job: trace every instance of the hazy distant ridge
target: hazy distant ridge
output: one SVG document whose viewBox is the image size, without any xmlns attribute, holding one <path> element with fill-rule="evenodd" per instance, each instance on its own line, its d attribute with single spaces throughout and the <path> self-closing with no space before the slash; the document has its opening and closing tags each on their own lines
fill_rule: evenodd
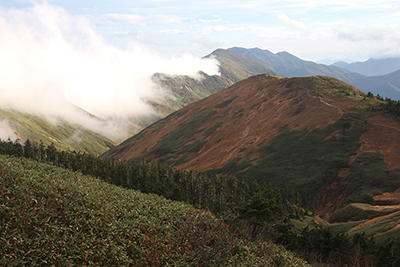
<svg viewBox="0 0 400 267">
<path fill-rule="evenodd" d="M 287 52 L 280 52 L 275 54 L 267 50 L 256 48 L 249 49 L 237 47 L 229 48 L 229 50 L 254 60 L 274 70 L 284 76 L 289 77 L 296 77 L 320 75 L 327 75 L 341 80 L 352 85 L 365 92 L 371 92 L 375 95 L 380 94 L 378 95 L 396 100 L 400 100 L 400 70 L 385 75 L 377 76 L 368 76 L 345 69 L 345 68 L 333 65 L 330 66 L 322 64 L 318 64 L 311 61 L 305 61 Z M 390 61 L 380 60 L 371 60 L 369 63 L 372 67 L 375 62 L 377 70 L 380 66 Z M 385 69 L 394 68 L 396 60 L 393 60 L 393 64 L 384 68 L 382 67 L 382 71 Z M 355 67 L 360 65 L 351 65 Z"/>
<path fill-rule="evenodd" d="M 347 63 L 343 61 L 340 61 L 333 64 L 331 66 L 341 67 L 342 68 L 368 76 L 373 76 L 384 75 L 400 70 L 400 58 L 373 59 L 371 58 L 364 62 Z"/>
</svg>

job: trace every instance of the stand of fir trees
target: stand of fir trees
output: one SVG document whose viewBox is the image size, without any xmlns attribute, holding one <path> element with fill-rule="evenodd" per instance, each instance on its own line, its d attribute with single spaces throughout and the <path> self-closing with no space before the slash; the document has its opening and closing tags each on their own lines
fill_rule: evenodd
<svg viewBox="0 0 400 267">
<path fill-rule="evenodd" d="M 321 262 L 328 266 L 400 266 L 400 240 L 391 240 L 380 246 L 376 245 L 373 239 L 361 234 L 350 237 L 345 234 L 335 234 L 327 228 L 320 227 L 314 228 L 306 228 L 301 231 L 295 230 L 290 221 L 294 219 L 302 219 L 305 211 L 301 207 L 301 195 L 292 189 L 283 188 L 273 189 L 268 185 L 259 185 L 255 179 L 250 182 L 246 182 L 233 176 L 219 176 L 198 172 L 182 170 L 163 164 L 148 164 L 143 161 L 129 161 L 125 162 L 93 156 L 82 152 L 57 150 L 53 144 L 46 146 L 42 143 L 34 143 L 27 140 L 23 145 L 16 141 L 9 140 L 0 140 L 0 154 L 18 157 L 23 157 L 38 161 L 46 162 L 61 167 L 96 177 L 115 185 L 148 193 L 158 194 L 172 200 L 186 202 L 196 207 L 208 209 L 219 215 L 223 219 L 230 223 L 236 220 L 246 220 L 248 229 L 253 240 L 264 239 L 272 239 L 276 242 L 285 246 L 310 262 Z"/>
<path fill-rule="evenodd" d="M 262 196 L 268 199 L 275 199 L 277 204 L 284 204 L 284 211 L 287 216 L 298 219 L 302 214 L 300 194 L 292 189 L 273 189 L 268 185 L 261 186 L 254 180 L 248 183 L 233 176 L 223 176 L 211 175 L 201 172 L 181 170 L 164 164 L 148 164 L 144 161 L 131 161 L 123 162 L 110 158 L 96 157 L 82 152 L 58 150 L 53 144 L 46 146 L 42 143 L 34 143 L 27 140 L 23 145 L 16 141 L 4 140 L 0 142 L 0 153 L 17 157 L 23 157 L 52 164 L 75 171 L 79 171 L 83 174 L 97 177 L 112 184 L 126 188 L 138 190 L 144 193 L 151 193 L 163 196 L 172 200 L 185 202 L 200 208 L 205 208 L 216 213 L 224 211 L 233 211 L 240 205 L 250 200 L 256 192 L 262 192 Z"/>
<path fill-rule="evenodd" d="M 393 116 L 399 121 L 400 121 L 400 100 L 396 101 L 386 97 L 386 98 L 381 97 L 379 94 L 375 96 L 370 92 L 369 92 L 366 97 L 371 98 L 375 98 L 378 100 L 382 101 L 378 109 L 382 111 L 384 113 L 389 114 Z"/>
</svg>

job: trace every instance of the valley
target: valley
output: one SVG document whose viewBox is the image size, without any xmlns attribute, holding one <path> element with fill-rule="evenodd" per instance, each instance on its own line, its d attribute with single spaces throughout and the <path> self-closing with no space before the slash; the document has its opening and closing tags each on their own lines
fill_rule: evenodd
<svg viewBox="0 0 400 267">
<path fill-rule="evenodd" d="M 3 0 L 0 7 L 0 266 L 174 266 L 197 267 L 219 266 L 326 267 L 377 267 L 400 266 L 400 4 L 396 1 L 221 1 L 49 1 Z"/>
<path fill-rule="evenodd" d="M 293 250 L 300 249 L 290 238 L 300 241 L 307 226 L 311 228 L 309 235 L 321 235 L 318 225 L 325 225 L 324 231 L 339 236 L 344 232 L 350 240 L 373 237 L 379 246 L 396 245 L 387 241 L 388 237 L 400 239 L 400 153 L 400 125 L 397 113 L 385 108 L 388 101 L 379 95 L 367 94 L 350 84 L 324 74 L 326 73 L 352 81 L 368 80 L 372 86 L 377 80 L 334 67 L 323 66 L 310 62 L 305 62 L 287 53 L 274 54 L 259 50 L 232 49 L 218 49 L 208 56 L 217 58 L 220 63 L 220 75 L 209 76 L 205 74 L 201 80 L 183 76 L 171 76 L 160 73 L 153 74 L 152 80 L 159 87 L 170 91 L 173 97 L 161 102 L 147 100 L 158 113 L 145 117 L 134 117 L 117 121 L 116 133 L 132 136 L 126 140 L 122 135 L 114 139 L 92 131 L 87 127 L 69 122 L 61 117 L 51 119 L 8 109 L 0 110 L 1 119 L 6 121 L 15 129 L 16 141 L 8 141 L 1 153 L 26 157 L 92 175 L 119 186 L 162 196 L 219 212 L 236 209 L 241 205 L 238 201 L 252 203 L 260 191 L 266 202 L 282 205 L 284 214 L 273 227 L 290 227 L 289 233 L 277 239 Z M 29 139 L 33 144 L 32 155 L 21 145 Z M 301 74 L 305 75 L 301 77 L 283 77 Z M 397 77 L 395 72 L 386 77 Z M 395 107 L 398 102 L 390 100 Z M 265 54 L 270 62 L 266 63 Z M 291 221 L 287 226 L 285 220 Z"/>
</svg>

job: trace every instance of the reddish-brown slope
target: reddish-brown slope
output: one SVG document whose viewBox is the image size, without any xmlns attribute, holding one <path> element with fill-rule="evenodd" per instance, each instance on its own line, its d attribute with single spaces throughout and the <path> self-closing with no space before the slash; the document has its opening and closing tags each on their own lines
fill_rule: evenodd
<svg viewBox="0 0 400 267">
<path fill-rule="evenodd" d="M 179 168 L 201 171 L 210 170 L 224 167 L 246 151 L 252 151 L 252 159 L 257 162 L 257 151 L 261 143 L 265 144 L 287 127 L 293 130 L 324 128 L 342 118 L 343 113 L 352 112 L 355 107 L 377 103 L 369 98 L 364 100 L 357 89 L 347 87 L 339 82 L 326 77 L 284 78 L 273 77 L 265 75 L 260 75 L 249 78 L 222 90 L 212 96 L 191 104 L 161 121 L 154 124 L 146 129 L 136 137 L 132 138 L 106 156 L 113 156 L 122 160 L 128 160 L 138 156 L 144 157 L 148 162 L 158 162 L 164 154 L 157 158 L 154 148 L 166 140 L 166 136 L 186 123 L 199 114 L 207 114 L 211 111 L 216 112 L 211 117 L 201 123 L 190 138 L 186 138 L 184 144 L 188 144 L 204 138 L 204 133 L 219 123 L 223 122 L 214 132 L 206 137 L 207 141 L 196 153 L 188 153 L 184 160 L 177 163 L 181 156 L 173 153 L 169 154 L 168 162 L 177 164 Z M 384 160 L 389 163 L 388 169 L 400 167 L 400 124 L 396 121 L 380 115 L 376 115 L 365 119 L 371 124 L 368 130 L 360 136 L 359 141 L 361 145 L 354 155 L 349 158 L 349 165 L 363 152 L 374 152 L 381 151 L 385 155 Z M 318 189 L 310 203 L 319 210 L 320 215 L 324 218 L 329 219 L 330 215 L 344 207 L 348 196 L 343 188 L 342 181 L 351 171 L 350 167 L 340 169 L 336 177 L 327 177 L 325 181 Z M 387 193 L 373 198 L 377 204 L 400 204 L 400 189 L 392 193 Z M 333 138 L 339 130 L 335 129 L 326 139 Z M 352 123 L 359 120 L 356 115 L 352 119 Z M 230 102 L 225 105 L 220 105 L 226 101 Z M 352 91 L 357 92 L 352 96 Z"/>
<path fill-rule="evenodd" d="M 301 88 L 297 88 L 283 97 L 281 95 L 287 88 L 288 84 L 286 79 L 272 79 L 261 81 L 255 86 L 260 89 L 255 91 L 251 80 L 246 81 L 250 84 L 245 83 L 238 85 L 239 97 L 230 105 L 229 115 L 225 117 L 224 124 L 213 135 L 209 137 L 208 142 L 197 155 L 178 167 L 189 169 L 193 168 L 200 171 L 222 167 L 238 156 L 240 150 L 245 149 L 251 150 L 264 141 L 268 142 L 273 137 L 277 135 L 286 125 L 292 129 L 301 129 L 305 128 L 312 129 L 318 127 L 322 128 L 340 118 L 342 114 L 335 108 L 328 108 L 320 101 L 318 97 L 310 97 L 306 95 L 301 96 Z M 298 116 L 292 116 L 301 101 L 307 106 Z M 231 117 L 242 108 L 244 108 L 244 115 L 238 119 L 232 120 Z M 238 93 L 233 87 L 230 92 L 228 99 Z M 210 104 L 211 106 L 217 104 L 218 98 L 216 96 Z M 212 124 L 206 125 L 205 130 L 213 125 Z M 265 98 L 265 101 L 259 101 Z"/>
<path fill-rule="evenodd" d="M 332 97 L 323 96 L 323 102 L 319 96 L 312 96 L 309 91 L 304 90 L 311 78 L 291 78 L 286 79 L 261 75 L 244 80 L 201 101 L 190 104 L 181 110 L 184 115 L 170 119 L 166 125 L 157 131 L 152 130 L 157 126 L 150 127 L 140 140 L 115 156 L 120 159 L 127 160 L 144 153 L 156 145 L 163 136 L 202 110 L 210 109 L 214 106 L 232 98 L 236 97 L 228 106 L 218 109 L 214 117 L 225 117 L 215 121 L 209 120 L 200 128 L 205 130 L 210 128 L 218 122 L 223 121 L 223 125 L 208 137 L 208 142 L 198 153 L 190 155 L 187 161 L 177 167 L 197 170 L 201 171 L 221 167 L 229 162 L 238 155 L 241 149 L 250 149 L 256 147 L 261 142 L 270 140 L 286 126 L 292 129 L 302 129 L 306 127 L 310 129 L 321 128 L 339 119 L 343 114 L 337 107 L 346 110 L 346 105 Z M 292 116 L 301 103 L 304 108 L 297 116 Z M 242 116 L 232 120 L 232 117 L 243 109 Z M 199 133 L 194 138 L 199 136 L 203 133 Z M 318 76 L 311 79 L 319 79 Z M 330 102 L 334 105 L 326 105 Z M 154 158 L 149 161 L 156 161 Z"/>
</svg>

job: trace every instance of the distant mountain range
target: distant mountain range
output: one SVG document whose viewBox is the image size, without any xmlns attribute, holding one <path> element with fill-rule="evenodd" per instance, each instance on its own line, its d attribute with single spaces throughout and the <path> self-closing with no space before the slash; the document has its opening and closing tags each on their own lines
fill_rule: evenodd
<svg viewBox="0 0 400 267">
<path fill-rule="evenodd" d="M 348 63 L 340 61 L 330 65 L 333 66 L 340 67 L 350 71 L 359 73 L 368 76 L 375 76 L 384 75 L 400 70 L 400 58 L 373 59 L 371 58 L 364 62 L 360 62 Z"/>
<path fill-rule="evenodd" d="M 303 60 L 286 52 L 275 53 L 257 48 L 248 49 L 237 47 L 226 49 L 218 49 L 205 57 L 215 57 L 221 63 L 220 67 L 221 75 L 209 76 L 205 74 L 203 80 L 196 80 L 187 76 L 168 76 L 160 73 L 153 75 L 153 80 L 161 86 L 171 91 L 175 98 L 162 103 L 153 103 L 156 109 L 160 111 L 163 115 L 167 115 L 176 110 L 183 107 L 188 104 L 208 96 L 245 78 L 255 75 L 265 73 L 285 77 L 300 77 L 320 75 L 325 75 L 337 78 L 350 84 L 367 93 L 371 91 L 374 95 L 378 94 L 383 97 L 388 97 L 394 100 L 400 99 L 400 71 L 395 72 L 381 76 L 374 76 L 370 77 L 336 66 L 330 66 Z"/>
<path fill-rule="evenodd" d="M 228 50 L 219 49 L 204 57 L 215 57 L 220 63 L 220 75 L 209 76 L 203 72 L 204 78 L 200 80 L 197 80 L 188 76 L 171 76 L 159 73 L 153 75 L 153 81 L 160 85 L 162 87 L 171 91 L 175 98 L 161 103 L 153 103 L 156 109 L 165 115 L 167 115 L 174 111 L 187 105 L 188 104 L 201 99 L 221 90 L 222 89 L 251 76 L 259 74 L 267 74 L 280 75 L 279 73 L 264 65 L 254 60 L 242 56 Z"/>
<path fill-rule="evenodd" d="M 228 49 L 231 51 L 254 60 L 274 70 L 280 74 L 287 77 L 296 77 L 320 75 L 325 75 L 340 79 L 341 80 L 352 85 L 365 92 L 371 92 L 375 95 L 378 94 L 383 97 L 388 97 L 394 100 L 400 100 L 400 81 L 398 77 L 400 76 L 400 70 L 385 75 L 377 76 L 368 76 L 333 65 L 330 66 L 322 64 L 318 64 L 311 61 L 306 61 L 299 58 L 286 52 L 281 52 L 274 54 L 267 50 L 262 50 L 258 48 L 247 49 L 245 48 L 234 47 Z M 374 68 L 374 64 L 377 64 L 375 68 L 378 69 L 385 63 L 390 64 L 391 67 L 384 68 L 387 70 L 394 67 L 396 61 L 394 58 L 392 61 L 388 60 L 372 60 L 365 65 L 361 64 L 351 65 L 352 66 L 367 66 L 368 64 L 370 70 Z"/>
<path fill-rule="evenodd" d="M 275 54 L 267 50 L 262 50 L 258 48 L 247 49 L 245 48 L 234 47 L 228 49 L 240 55 L 254 60 L 274 70 L 283 76 L 288 77 L 300 77 L 320 75 L 325 75 L 337 78 L 343 80 L 352 80 L 359 79 L 360 74 L 351 72 L 338 67 L 325 65 L 303 60 L 287 52 L 280 52 Z"/>
</svg>

